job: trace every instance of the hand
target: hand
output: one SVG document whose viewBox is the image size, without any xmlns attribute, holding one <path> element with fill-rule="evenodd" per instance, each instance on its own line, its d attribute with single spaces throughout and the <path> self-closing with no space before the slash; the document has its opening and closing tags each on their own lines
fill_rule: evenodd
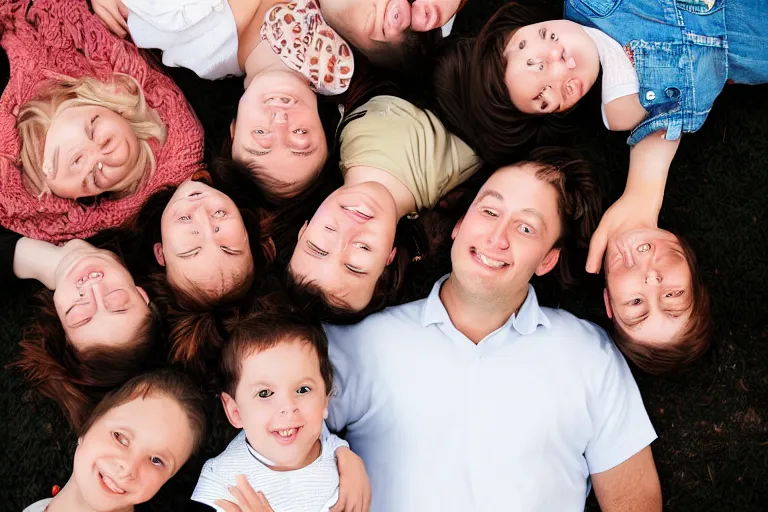
<svg viewBox="0 0 768 512">
<path fill-rule="evenodd" d="M 339 471 L 339 497 L 337 503 L 331 508 L 331 512 L 366 512 L 370 509 L 371 495 L 371 486 L 362 459 L 347 447 L 341 447 L 336 450 L 337 463 Z"/>
<path fill-rule="evenodd" d="M 273 512 L 273 511 L 262 492 L 255 492 L 244 475 L 237 475 L 236 478 L 237 485 L 229 488 L 230 493 L 234 498 L 236 503 L 226 500 L 216 500 L 215 504 L 227 512 Z"/>
<path fill-rule="evenodd" d="M 636 194 L 632 195 L 625 192 L 604 214 L 595 232 L 591 237 L 586 267 L 586 271 L 590 273 L 599 273 L 606 248 L 609 240 L 622 233 L 642 227 L 656 227 L 658 220 L 658 210 L 650 206 L 643 196 Z"/>
<path fill-rule="evenodd" d="M 91 0 L 91 4 L 94 12 L 111 31 L 119 37 L 124 38 L 128 33 L 127 19 L 129 12 L 121 0 Z"/>
</svg>

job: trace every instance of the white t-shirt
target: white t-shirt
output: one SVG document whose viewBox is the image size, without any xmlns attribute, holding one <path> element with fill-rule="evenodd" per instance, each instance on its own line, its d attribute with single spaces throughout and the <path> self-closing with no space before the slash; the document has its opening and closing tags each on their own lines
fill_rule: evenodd
<svg viewBox="0 0 768 512">
<path fill-rule="evenodd" d="M 338 500 L 339 479 L 335 451 L 342 446 L 350 446 L 345 441 L 330 433 L 324 425 L 321 437 L 321 455 L 307 467 L 292 471 L 273 471 L 269 466 L 273 464 L 254 450 L 246 440 L 245 431 L 241 431 L 220 455 L 206 461 L 191 499 L 206 504 L 220 511 L 214 502 L 218 499 L 233 500 L 228 490 L 229 486 L 236 485 L 236 475 L 244 474 L 254 490 L 262 492 L 275 512 L 327 512 Z"/>
<path fill-rule="evenodd" d="M 25 508 L 22 512 L 45 512 L 48 505 L 49 505 L 53 498 L 47 498 L 34 503 Z"/>
<path fill-rule="evenodd" d="M 438 295 L 444 278 L 437 283 L 427 299 L 393 307 L 350 326 L 326 326 L 338 392 L 330 402 L 328 425 L 333 432 L 346 428 L 349 446 L 364 460 L 373 490 L 372 511 L 424 512 L 519 511 L 559 512 L 583 511 L 589 489 L 589 474 L 611 470 L 647 446 L 656 438 L 637 387 L 624 358 L 602 329 L 565 311 L 539 307 L 533 286 L 518 314 L 511 317 L 508 322 L 476 345 L 454 327 Z"/>
<path fill-rule="evenodd" d="M 605 105 L 618 98 L 639 92 L 639 82 L 636 70 L 620 44 L 602 31 L 589 27 L 582 27 L 587 34 L 593 41 L 597 47 L 601 64 L 602 73 L 601 110 L 604 125 L 610 129 L 605 113 Z"/>
<path fill-rule="evenodd" d="M 238 35 L 234 16 L 227 0 L 122 0 L 129 12 L 127 23 L 132 38 L 137 46 L 143 48 L 157 48 L 163 51 L 162 61 L 166 66 L 189 68 L 203 79 L 216 79 L 231 75 L 242 75 L 238 60 Z"/>
</svg>

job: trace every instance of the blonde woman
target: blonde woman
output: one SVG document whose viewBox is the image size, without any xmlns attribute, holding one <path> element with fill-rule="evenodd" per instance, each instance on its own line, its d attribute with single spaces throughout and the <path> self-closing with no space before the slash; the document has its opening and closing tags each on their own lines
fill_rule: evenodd
<svg viewBox="0 0 768 512">
<path fill-rule="evenodd" d="M 178 185 L 202 169 L 203 129 L 177 85 L 141 55 L 136 46 L 113 35 L 92 12 L 85 0 L 1 0 L 0 5 L 0 43 L 10 62 L 10 78 L 0 97 L 0 226 L 31 238 L 60 244 L 74 238 L 86 239 L 103 230 L 116 227 L 137 213 L 148 197 L 161 188 Z"/>
<path fill-rule="evenodd" d="M 102 82 L 91 77 L 72 78 L 67 76 L 50 82 L 42 96 L 25 104 L 20 111 L 17 124 L 21 139 L 21 156 L 24 186 L 32 194 L 38 197 L 51 193 L 59 197 L 72 199 L 107 194 L 116 198 L 128 196 L 145 184 L 157 164 L 148 140 L 155 138 L 160 144 L 165 141 L 167 131 L 156 111 L 148 106 L 143 92 L 136 80 L 127 75 L 115 73 L 109 82 Z"/>
</svg>

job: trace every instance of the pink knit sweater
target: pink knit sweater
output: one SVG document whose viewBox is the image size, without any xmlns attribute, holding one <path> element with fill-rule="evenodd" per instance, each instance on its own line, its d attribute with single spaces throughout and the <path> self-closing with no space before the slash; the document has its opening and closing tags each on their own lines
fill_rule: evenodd
<svg viewBox="0 0 768 512">
<path fill-rule="evenodd" d="M 203 129 L 181 92 L 172 80 L 147 62 L 134 45 L 116 37 L 89 10 L 86 0 L 0 0 L 0 41 L 10 60 L 11 78 L 0 99 L 0 225 L 29 237 L 57 243 L 71 239 L 89 237 L 103 229 L 116 226 L 138 211 L 143 203 L 154 191 L 168 184 L 179 184 L 202 167 L 203 147 Z M 155 108 L 168 129 L 167 139 L 162 146 L 155 140 L 151 141 L 157 165 L 146 186 L 130 197 L 112 201 L 102 201 L 96 206 L 83 206 L 72 200 L 49 196 L 41 200 L 28 193 L 23 186 L 20 165 L 20 137 L 15 127 L 17 111 L 23 104 L 36 96 L 41 82 L 57 73 L 77 77 L 87 74 L 106 81 L 113 72 L 125 73 L 135 78 L 143 89 L 149 106 Z"/>
</svg>

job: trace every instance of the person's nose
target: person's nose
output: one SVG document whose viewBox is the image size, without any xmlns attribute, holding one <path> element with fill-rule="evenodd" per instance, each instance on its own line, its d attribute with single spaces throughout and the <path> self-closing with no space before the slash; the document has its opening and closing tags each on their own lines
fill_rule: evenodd
<svg viewBox="0 0 768 512">
<path fill-rule="evenodd" d="M 661 274 L 654 270 L 650 268 L 646 274 L 645 281 L 646 284 L 656 285 L 660 285 L 662 282 L 662 278 Z"/>
<path fill-rule="evenodd" d="M 135 457 L 130 453 L 126 453 L 113 460 L 114 468 L 113 466 L 114 477 L 120 481 L 132 480 L 136 478 L 137 469 L 139 465 Z"/>
<path fill-rule="evenodd" d="M 283 397 L 280 403 L 279 411 L 281 416 L 287 416 L 298 412 L 298 407 L 296 403 L 296 398 L 294 394 L 288 394 Z"/>
<path fill-rule="evenodd" d="M 288 120 L 288 111 L 280 108 L 276 108 L 272 110 L 271 119 L 273 124 L 278 125 L 283 125 L 287 124 Z"/>
<path fill-rule="evenodd" d="M 489 235 L 487 242 L 490 247 L 502 250 L 505 250 L 509 248 L 509 240 L 507 234 L 507 224 L 503 222 L 498 222 L 494 229 Z"/>
</svg>

